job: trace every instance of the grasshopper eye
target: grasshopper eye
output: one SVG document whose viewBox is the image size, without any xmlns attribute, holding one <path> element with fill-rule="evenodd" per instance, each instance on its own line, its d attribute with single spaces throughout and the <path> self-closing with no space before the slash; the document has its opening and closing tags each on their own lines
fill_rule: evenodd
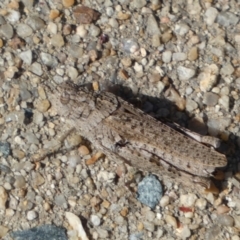
<svg viewBox="0 0 240 240">
<path fill-rule="evenodd" d="M 64 92 L 63 92 L 60 98 L 60 102 L 64 105 L 68 104 L 70 100 L 70 95 L 68 93 Z"/>
</svg>

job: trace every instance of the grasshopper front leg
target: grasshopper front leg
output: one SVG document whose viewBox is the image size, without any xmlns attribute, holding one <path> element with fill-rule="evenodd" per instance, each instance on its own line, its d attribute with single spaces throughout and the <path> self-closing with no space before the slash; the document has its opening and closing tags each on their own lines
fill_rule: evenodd
<svg viewBox="0 0 240 240">
<path fill-rule="evenodd" d="M 37 162 L 42 160 L 47 156 L 56 152 L 60 149 L 64 141 L 67 137 L 68 136 L 73 132 L 74 128 L 71 128 L 58 138 L 58 143 L 54 146 L 50 148 L 47 148 L 39 150 L 39 152 L 31 156 L 31 160 L 34 162 Z"/>
</svg>

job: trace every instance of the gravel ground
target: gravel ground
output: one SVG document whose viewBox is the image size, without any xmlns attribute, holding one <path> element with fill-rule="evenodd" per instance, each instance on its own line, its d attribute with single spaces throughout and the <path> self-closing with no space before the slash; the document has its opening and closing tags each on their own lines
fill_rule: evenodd
<svg viewBox="0 0 240 240">
<path fill-rule="evenodd" d="M 67 239 L 80 239 L 78 231 L 83 226 L 82 239 L 128 239 L 132 240 L 145 239 L 225 239 L 240 240 L 240 210 L 239 157 L 240 133 L 239 129 L 240 113 L 240 71 L 239 48 L 240 40 L 239 1 L 229 0 L 176 0 L 170 1 L 148 0 L 95 0 L 91 1 L 69 0 L 1 0 L 0 5 L 0 123 L 1 127 L 0 148 L 0 239 L 22 239 L 13 236 L 12 232 L 50 224 L 66 229 Z M 220 150 L 227 156 L 229 163 L 225 173 L 225 179 L 220 183 L 220 194 L 203 193 L 187 188 L 177 182 L 169 182 L 163 186 L 163 195 L 156 207 L 150 208 L 142 204 L 136 197 L 138 184 L 147 173 L 141 172 L 122 163 L 116 163 L 107 158 L 100 157 L 98 151 L 83 137 L 74 132 L 66 138 L 62 147 L 55 153 L 36 163 L 31 161 L 31 156 L 43 148 L 51 148 L 58 144 L 58 139 L 68 130 L 68 126 L 55 114 L 48 99 L 46 87 L 51 81 L 57 84 L 69 79 L 78 84 L 93 83 L 94 89 L 118 86 L 117 93 L 129 101 L 141 102 L 140 107 L 146 112 L 157 118 L 167 118 L 196 132 L 219 137 L 223 142 Z M 86 164 L 89 159 L 95 164 Z"/>
</svg>

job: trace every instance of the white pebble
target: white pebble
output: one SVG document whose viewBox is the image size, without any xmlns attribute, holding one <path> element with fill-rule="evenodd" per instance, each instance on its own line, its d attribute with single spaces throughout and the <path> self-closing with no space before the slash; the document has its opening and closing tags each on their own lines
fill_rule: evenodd
<svg viewBox="0 0 240 240">
<path fill-rule="evenodd" d="M 205 15 L 205 22 L 208 24 L 206 25 L 210 25 L 211 26 L 214 22 L 218 14 L 218 12 L 216 8 L 210 7 L 206 10 Z"/>
<path fill-rule="evenodd" d="M 182 239 L 188 239 L 190 237 L 191 233 L 189 228 L 187 227 L 189 226 L 183 226 L 182 228 L 178 228 L 177 231 L 178 238 L 179 237 Z"/>
<path fill-rule="evenodd" d="M 112 28 L 117 29 L 119 26 L 118 22 L 115 18 L 111 18 L 110 20 L 109 18 L 109 24 Z"/>
<path fill-rule="evenodd" d="M 197 196 L 195 194 L 189 193 L 190 194 L 181 195 L 180 198 L 180 204 L 185 207 L 192 207 L 197 199 Z"/>
<path fill-rule="evenodd" d="M 163 207 L 165 207 L 169 204 L 170 200 L 169 196 L 165 195 L 161 198 L 160 202 L 160 206 Z"/>
<path fill-rule="evenodd" d="M 197 199 L 195 205 L 197 207 L 201 210 L 204 210 L 205 209 L 207 205 L 207 201 L 205 199 L 201 198 L 199 199 Z"/>
<path fill-rule="evenodd" d="M 91 215 L 90 219 L 93 225 L 95 226 L 99 226 L 101 222 L 101 218 L 100 220 L 99 216 L 95 215 Z"/>
<path fill-rule="evenodd" d="M 7 16 L 6 15 L 7 20 L 13 24 L 19 21 L 20 17 L 21 17 L 19 12 L 14 10 L 9 10 Z"/>
<path fill-rule="evenodd" d="M 187 54 L 183 52 L 175 52 L 177 53 L 173 53 L 172 59 L 174 60 L 172 61 L 183 61 L 187 59 Z"/>
<path fill-rule="evenodd" d="M 47 27 L 47 29 L 50 33 L 55 34 L 57 34 L 57 25 L 55 23 L 51 22 L 50 22 Z"/>
<path fill-rule="evenodd" d="M 87 33 L 87 30 L 86 30 L 84 25 L 79 25 L 81 26 L 78 26 L 76 30 L 76 34 L 83 38 L 87 35 L 88 31 Z"/>
<path fill-rule="evenodd" d="M 143 72 L 143 66 L 139 64 L 136 62 L 134 66 L 134 70 L 137 72 Z"/>
<path fill-rule="evenodd" d="M 114 9 L 111 7 L 107 7 L 106 10 L 106 15 L 110 17 L 113 16 L 114 13 Z"/>
<path fill-rule="evenodd" d="M 141 55 L 142 57 L 146 57 L 147 53 L 146 49 L 144 48 L 140 48 Z"/>
<path fill-rule="evenodd" d="M 229 107 L 229 96 L 223 95 L 225 96 L 222 96 L 219 100 L 219 104 L 221 104 L 227 111 Z"/>
<path fill-rule="evenodd" d="M 164 63 L 168 63 L 171 62 L 172 54 L 172 52 L 170 51 L 165 51 L 164 53 L 163 51 L 162 58 L 162 59 Z"/>
<path fill-rule="evenodd" d="M 180 80 L 188 80 L 193 77 L 196 73 L 196 70 L 194 69 L 188 68 L 183 66 L 179 66 L 177 69 L 178 76 Z"/>
<path fill-rule="evenodd" d="M 177 228 L 177 222 L 176 218 L 170 215 L 166 215 L 165 218 L 165 220 L 167 223 L 168 224 L 175 228 Z"/>
<path fill-rule="evenodd" d="M 38 216 L 37 212 L 36 212 L 32 210 L 30 211 L 28 211 L 27 214 L 27 219 L 29 220 L 33 220 L 37 218 Z"/>
</svg>

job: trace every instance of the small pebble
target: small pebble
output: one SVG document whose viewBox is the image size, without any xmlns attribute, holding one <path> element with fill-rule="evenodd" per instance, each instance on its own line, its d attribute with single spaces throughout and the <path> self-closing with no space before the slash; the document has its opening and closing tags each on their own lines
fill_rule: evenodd
<svg viewBox="0 0 240 240">
<path fill-rule="evenodd" d="M 50 102 L 46 99 L 38 101 L 35 105 L 38 111 L 42 113 L 46 112 L 50 107 L 51 106 Z"/>
<path fill-rule="evenodd" d="M 136 62 L 134 66 L 134 68 L 135 72 L 143 72 L 143 66 L 140 64 Z"/>
<path fill-rule="evenodd" d="M 202 198 L 200 198 L 196 200 L 195 205 L 195 206 L 201 210 L 204 210 L 206 208 L 207 204 L 207 203 L 206 199 Z"/>
<path fill-rule="evenodd" d="M 214 23 L 216 18 L 218 14 L 218 10 L 217 9 L 213 7 L 209 7 L 206 11 L 205 13 L 205 17 L 204 19 L 208 26 L 209 24 L 210 26 L 214 24 L 212 23 Z"/>
<path fill-rule="evenodd" d="M 230 101 L 229 96 L 224 96 L 226 95 L 222 96 L 223 97 L 219 98 L 219 101 L 218 101 L 221 106 L 223 106 L 223 109 L 224 107 L 227 111 L 229 109 L 229 105 Z"/>
<path fill-rule="evenodd" d="M 163 51 L 162 58 L 163 62 L 166 63 L 170 63 L 172 58 L 172 52 L 170 51 L 165 51 L 164 53 Z"/>
<path fill-rule="evenodd" d="M 67 208 L 67 202 L 65 196 L 61 194 L 59 194 L 55 196 L 54 201 L 54 202 L 56 205 L 65 209 Z"/>
<path fill-rule="evenodd" d="M 175 229 L 177 228 L 177 222 L 176 218 L 170 215 L 166 215 L 165 218 L 166 223 L 170 225 Z"/>
<path fill-rule="evenodd" d="M 223 226 L 231 226 L 229 227 L 233 226 L 234 222 L 234 218 L 233 217 L 229 215 L 223 214 L 222 216 L 221 214 L 217 220 L 218 224 L 222 225 Z"/>
<path fill-rule="evenodd" d="M 89 154 L 90 152 L 88 148 L 84 145 L 83 145 L 79 147 L 78 150 L 80 154 L 80 155 L 84 156 Z"/>
<path fill-rule="evenodd" d="M 175 27 L 175 33 L 178 35 L 183 36 L 187 34 L 190 28 L 189 27 L 187 24 L 182 24 L 184 23 L 180 24 L 176 24 Z"/>
<path fill-rule="evenodd" d="M 182 195 L 180 197 L 180 204 L 185 207 L 193 207 L 196 200 L 197 200 L 197 196 L 195 194 L 189 193 L 190 194 Z"/>
<path fill-rule="evenodd" d="M 28 51 L 24 51 L 20 53 L 19 52 L 19 56 L 26 64 L 31 65 L 32 63 L 32 51 L 30 50 L 26 50 Z"/>
<path fill-rule="evenodd" d="M 0 209 L 4 209 L 3 210 L 6 208 L 6 204 L 5 206 L 7 199 L 8 201 L 8 195 L 5 189 L 1 186 L 0 187 Z"/>
<path fill-rule="evenodd" d="M 147 21 L 147 33 L 151 35 L 156 35 L 160 36 L 161 33 L 159 28 L 158 25 L 158 24 L 154 16 L 155 15 L 150 14 Z"/>
<path fill-rule="evenodd" d="M 99 226 L 101 222 L 101 218 L 100 220 L 99 216 L 95 215 L 91 215 L 90 218 L 90 220 L 94 226 Z"/>
<path fill-rule="evenodd" d="M 188 80 L 194 76 L 195 76 L 196 72 L 196 70 L 190 68 L 182 67 L 184 66 L 179 66 L 177 69 L 178 76 L 180 80 Z"/>
<path fill-rule="evenodd" d="M 201 91 L 206 92 L 210 90 L 215 85 L 217 81 L 217 77 L 219 70 L 217 65 L 213 64 L 212 64 L 208 66 L 198 75 L 198 79 L 200 82 L 200 87 Z"/>
<path fill-rule="evenodd" d="M 150 176 L 146 177 L 139 183 L 138 188 L 138 200 L 142 203 L 148 206 L 153 209 L 155 208 L 162 196 L 162 187 L 160 183 L 156 177 L 152 175 L 148 175 Z"/>
<path fill-rule="evenodd" d="M 217 207 L 217 213 L 220 214 L 228 213 L 230 210 L 230 208 L 225 205 L 221 205 Z"/>
<path fill-rule="evenodd" d="M 44 28 L 45 28 L 45 23 L 40 17 L 32 15 L 33 16 L 29 17 L 27 22 L 32 29 L 36 31 L 40 30 Z"/>
<path fill-rule="evenodd" d="M 122 43 L 123 51 L 127 53 L 133 53 L 139 50 L 139 46 L 137 42 L 131 39 L 124 39 Z"/>
<path fill-rule="evenodd" d="M 51 44 L 55 47 L 59 48 L 63 47 L 65 43 L 63 38 L 61 34 L 54 34 L 56 35 L 52 36 L 50 43 Z"/>
<path fill-rule="evenodd" d="M 229 27 L 231 25 L 236 25 L 239 20 L 237 16 L 233 13 L 228 11 L 229 12 L 222 11 L 224 12 L 220 12 L 217 17 L 217 24 L 218 22 L 221 26 L 225 27 Z"/>
<path fill-rule="evenodd" d="M 6 17 L 9 22 L 13 24 L 17 24 L 15 23 L 18 22 L 21 16 L 19 11 L 17 11 L 10 9 L 12 10 L 8 10 L 8 13 Z"/>
<path fill-rule="evenodd" d="M 186 100 L 186 110 L 189 112 L 191 112 L 198 108 L 198 104 L 193 100 L 189 98 Z"/>
<path fill-rule="evenodd" d="M 56 9 L 51 9 L 50 13 L 49 14 L 49 19 L 52 20 L 53 20 L 59 17 L 60 16 L 60 12 Z"/>
<path fill-rule="evenodd" d="M 231 65 L 233 64 L 228 63 L 226 64 L 224 64 L 220 70 L 220 74 L 223 75 L 229 75 L 233 74 L 234 70 L 235 70 L 233 66 Z"/>
<path fill-rule="evenodd" d="M 160 206 L 163 207 L 165 207 L 169 204 L 170 200 L 169 196 L 165 195 L 161 198 L 160 202 Z"/>
<path fill-rule="evenodd" d="M 63 227 L 58 227 L 54 225 L 44 225 L 40 226 L 25 230 L 17 231 L 12 232 L 10 235 L 14 240 L 35 240 L 33 239 L 39 240 L 37 239 L 46 240 L 55 239 L 62 240 L 66 240 L 68 239 L 66 235 L 66 229 L 62 228 Z"/>
<path fill-rule="evenodd" d="M 198 59 L 198 48 L 197 47 L 193 47 L 189 50 L 188 55 L 187 57 L 189 61 L 194 61 Z"/>
<path fill-rule="evenodd" d="M 83 38 L 87 35 L 88 31 L 86 30 L 84 25 L 80 25 L 77 27 L 76 34 L 77 34 L 82 38 Z"/>
<path fill-rule="evenodd" d="M 191 236 L 191 232 L 188 226 L 184 225 L 186 226 L 181 227 L 177 229 L 177 236 L 181 239 L 187 239 Z"/>
<path fill-rule="evenodd" d="M 70 66 L 67 70 L 67 73 L 71 80 L 73 80 L 77 79 L 78 75 L 79 74 L 77 69 L 73 67 Z"/>
<path fill-rule="evenodd" d="M 155 47 L 159 47 L 161 44 L 161 40 L 159 35 L 158 34 L 154 34 L 153 36 L 152 34 L 152 46 Z"/>
<path fill-rule="evenodd" d="M 38 216 L 37 212 L 32 210 L 30 211 L 28 211 L 27 214 L 27 218 L 30 222 L 31 221 L 37 218 Z"/>
<path fill-rule="evenodd" d="M 187 59 L 187 54 L 182 52 L 177 52 L 179 53 L 173 53 L 172 58 L 173 61 L 183 61 Z"/>
<path fill-rule="evenodd" d="M 207 105 L 208 106 L 215 106 L 218 102 L 219 96 L 216 94 L 211 92 L 207 92 L 205 93 L 204 94 L 203 99 L 203 103 Z"/>
<path fill-rule="evenodd" d="M 0 225 L 0 239 L 3 239 L 7 234 L 9 230 L 10 229 L 4 226 Z"/>
<path fill-rule="evenodd" d="M 13 36 L 14 32 L 12 26 L 9 24 L 3 24 L 5 25 L 1 25 L 0 28 L 0 35 L 1 35 L 7 39 L 11 39 Z"/>
<path fill-rule="evenodd" d="M 172 39 L 173 35 L 172 33 L 167 31 L 168 32 L 164 32 L 161 36 L 161 40 L 164 44 L 167 43 Z"/>
<path fill-rule="evenodd" d="M 139 9 L 143 7 L 147 4 L 146 0 L 134 0 L 132 1 L 130 6 L 134 9 L 136 8 Z"/>
<path fill-rule="evenodd" d="M 72 26 L 69 24 L 65 24 L 63 28 L 63 35 L 67 35 L 71 34 L 72 30 Z"/>
<path fill-rule="evenodd" d="M 14 185 L 15 188 L 25 188 L 26 186 L 26 181 L 24 177 L 22 176 L 16 176 L 16 179 Z"/>
<path fill-rule="evenodd" d="M 122 12 L 121 10 L 120 13 L 119 11 L 116 18 L 119 20 L 126 20 L 130 18 L 131 16 L 131 14 Z"/>
<path fill-rule="evenodd" d="M 126 67 L 130 67 L 132 65 L 132 61 L 131 58 L 126 57 L 126 58 L 121 59 L 121 63 Z M 240 84 L 239 85 L 240 87 Z"/>
<path fill-rule="evenodd" d="M 68 8 L 74 5 L 75 0 L 62 0 L 62 3 L 64 7 Z"/>
</svg>

